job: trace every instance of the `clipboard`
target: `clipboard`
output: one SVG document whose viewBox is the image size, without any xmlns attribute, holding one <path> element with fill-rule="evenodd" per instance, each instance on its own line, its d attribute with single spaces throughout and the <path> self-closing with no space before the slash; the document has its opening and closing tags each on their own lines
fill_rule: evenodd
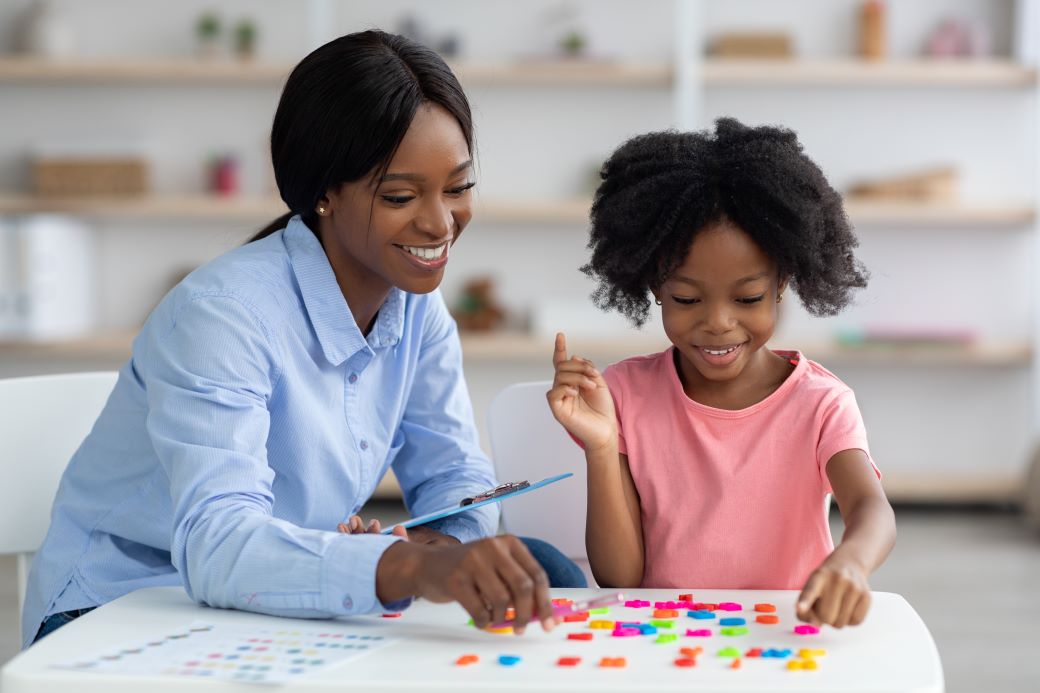
<svg viewBox="0 0 1040 693">
<path fill-rule="evenodd" d="M 486 498 L 488 499 L 453 506 L 413 518 L 403 523 L 399 523 L 382 530 L 381 534 L 390 534 L 394 527 L 401 526 L 407 529 L 457 514 L 463 512 L 482 507 L 491 503 L 495 503 L 527 493 L 572 476 L 574 474 L 569 472 L 547 478 L 515 490 Z M 485 493 L 490 494 L 494 493 L 495 488 Z M 471 499 L 463 499 L 464 502 Z"/>
</svg>

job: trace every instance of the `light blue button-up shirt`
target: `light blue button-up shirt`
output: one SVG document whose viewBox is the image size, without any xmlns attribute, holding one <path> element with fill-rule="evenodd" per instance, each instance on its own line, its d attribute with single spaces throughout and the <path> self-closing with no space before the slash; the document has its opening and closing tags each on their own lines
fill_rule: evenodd
<svg viewBox="0 0 1040 693">
<path fill-rule="evenodd" d="M 101 604 L 144 586 L 183 585 L 193 599 L 206 604 L 295 617 L 345 616 L 382 610 L 375 592 L 375 569 L 382 552 L 397 539 L 387 535 L 339 535 L 334 528 L 360 509 L 391 465 L 413 516 L 434 511 L 496 485 L 492 467 L 480 448 L 465 383 L 458 331 L 438 292 L 417 296 L 393 289 L 366 338 L 355 323 L 319 241 L 297 216 L 282 231 L 231 251 L 191 274 L 165 297 L 146 322 L 102 414 L 68 466 L 57 493 L 49 532 L 32 566 L 23 617 L 23 646 L 28 646 L 46 615 Z M 497 529 L 498 509 L 495 504 L 440 521 L 435 528 L 466 541 L 490 535 Z"/>
</svg>

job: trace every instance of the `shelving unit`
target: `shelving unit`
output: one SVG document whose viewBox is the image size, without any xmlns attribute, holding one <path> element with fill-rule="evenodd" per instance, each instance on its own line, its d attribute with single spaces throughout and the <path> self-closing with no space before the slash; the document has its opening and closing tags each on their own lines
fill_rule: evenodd
<svg viewBox="0 0 1040 693">
<path fill-rule="evenodd" d="M 913 101 L 918 117 L 935 103 L 976 105 L 996 99 L 1037 98 L 1038 69 L 1003 58 L 980 61 L 901 59 L 874 62 L 824 57 L 773 61 L 702 58 L 709 6 L 695 0 L 676 0 L 667 11 L 673 25 L 660 38 L 671 41 L 674 55 L 597 61 L 507 60 L 502 55 L 522 55 L 526 49 L 507 48 L 486 60 L 460 60 L 452 65 L 476 104 L 495 119 L 477 133 L 481 142 L 495 141 L 496 127 L 507 128 L 515 141 L 539 141 L 545 157 L 576 165 L 577 144 L 560 155 L 552 139 L 563 133 L 545 130 L 584 121 L 545 116 L 548 107 L 599 122 L 620 118 L 619 131 L 638 132 L 643 121 L 624 120 L 623 101 L 650 102 L 670 116 L 672 126 L 692 130 L 710 125 L 709 104 L 736 95 L 773 117 L 773 104 L 805 96 L 806 108 L 835 107 L 834 118 L 864 141 L 880 137 L 860 111 L 844 111 L 844 103 L 869 96 Z M 1011 392 L 1009 410 L 1032 406 L 1034 419 L 1040 422 L 1040 372 L 1035 368 L 1034 339 L 1020 339 L 1016 330 L 1008 329 L 1009 338 L 988 337 L 973 347 L 842 348 L 816 336 L 784 341 L 824 364 L 865 383 L 861 402 L 882 410 L 899 403 L 887 384 L 904 377 L 907 397 L 918 395 L 925 384 L 950 378 L 971 387 Z M 220 104 L 259 103 L 256 94 L 276 95 L 292 67 L 292 62 L 176 59 L 94 59 L 63 62 L 0 57 L 0 88 L 30 98 L 51 98 L 53 86 L 81 95 L 95 89 L 124 100 L 128 89 L 148 86 L 157 97 L 186 94 Z M 850 198 L 845 208 L 865 241 L 881 239 L 888 249 L 904 240 L 918 251 L 930 244 L 960 243 L 959 252 L 984 238 L 1006 247 L 1035 236 L 1040 195 L 1019 197 L 995 185 L 991 194 L 952 203 L 902 203 Z M 286 211 L 279 199 L 254 194 L 223 198 L 188 193 L 183 185 L 135 199 L 45 199 L 10 191 L 0 193 L 0 215 L 58 212 L 84 217 L 101 227 L 120 226 L 113 243 L 145 244 L 187 221 L 200 230 L 215 225 L 253 226 Z M 485 240 L 467 239 L 466 257 L 483 256 L 487 270 L 505 253 L 513 275 L 513 294 L 525 293 L 547 258 L 519 250 L 533 243 L 554 243 L 572 254 L 587 226 L 589 202 L 574 188 L 544 186 L 534 195 L 504 186 L 478 199 L 473 223 Z M 1018 478 L 1012 473 L 987 469 L 985 461 L 944 474 L 923 473 L 923 453 L 898 450 L 881 461 L 887 490 L 894 498 L 932 500 L 1005 500 L 1013 496 Z M 546 338 L 512 334 L 463 335 L 467 372 L 478 420 L 497 388 L 510 380 L 546 378 Z M 0 360 L 41 365 L 61 362 L 115 364 L 128 357 L 132 333 L 116 330 L 55 344 L 0 343 Z M 581 339 L 571 338 L 579 352 L 602 363 L 667 346 L 652 338 Z M 961 420 L 1008 430 L 996 403 Z M 580 131 L 581 156 L 602 156 L 621 140 L 605 143 Z M 936 437 L 964 435 L 965 424 L 936 425 L 937 414 L 922 427 Z M 875 429 L 868 418 L 872 439 L 904 433 L 893 416 Z M 952 443 L 926 463 L 941 466 L 961 451 Z M 920 259 L 923 275 L 942 262 L 941 249 Z M 1030 377 L 1030 401 L 1023 403 L 1012 384 Z M 992 454 L 1007 457 L 1020 454 L 1016 446 L 1005 445 Z M 507 148 L 525 165 L 526 144 Z M 565 270 L 573 273 L 579 263 L 568 254 Z M 791 26 L 816 22 L 809 18 L 795 18 Z M 918 415 L 916 400 L 905 417 Z M 609 101 L 610 112 L 596 109 Z M 1040 162 L 1040 146 L 1031 159 Z"/>
</svg>

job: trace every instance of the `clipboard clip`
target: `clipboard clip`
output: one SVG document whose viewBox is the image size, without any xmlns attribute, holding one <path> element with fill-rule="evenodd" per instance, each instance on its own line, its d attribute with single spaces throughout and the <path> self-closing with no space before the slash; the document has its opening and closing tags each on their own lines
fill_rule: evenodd
<svg viewBox="0 0 1040 693">
<path fill-rule="evenodd" d="M 514 482 L 506 482 L 492 489 L 471 497 L 467 497 L 462 499 L 459 506 L 467 506 L 479 502 L 488 500 L 529 487 L 530 483 L 526 480 Z"/>
</svg>

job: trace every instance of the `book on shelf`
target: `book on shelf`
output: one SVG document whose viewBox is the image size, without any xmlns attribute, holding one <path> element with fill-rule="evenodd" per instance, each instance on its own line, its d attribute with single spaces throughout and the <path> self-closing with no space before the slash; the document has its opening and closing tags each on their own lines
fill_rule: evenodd
<svg viewBox="0 0 1040 693">
<path fill-rule="evenodd" d="M 90 228 L 77 219 L 58 215 L 41 214 L 16 217 L 0 217 L 0 338 L 10 341 L 54 341 L 88 334 L 94 327 L 94 312 L 93 235 Z"/>
</svg>

